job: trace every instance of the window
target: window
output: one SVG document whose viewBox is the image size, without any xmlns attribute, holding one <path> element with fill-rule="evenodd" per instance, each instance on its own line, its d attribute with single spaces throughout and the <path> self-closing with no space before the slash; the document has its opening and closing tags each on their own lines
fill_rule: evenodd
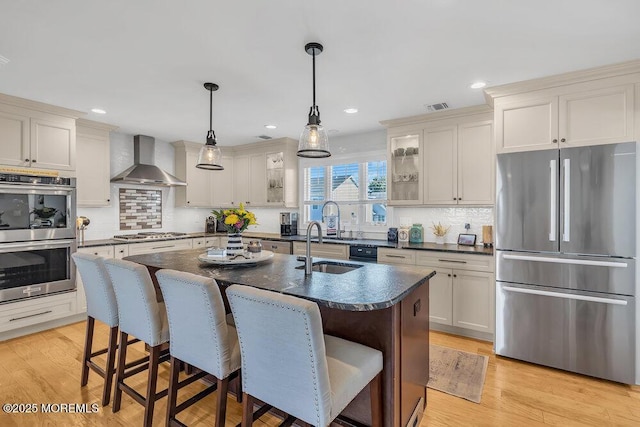
<svg viewBox="0 0 640 427">
<path fill-rule="evenodd" d="M 387 197 L 386 181 L 387 171 L 386 160 L 376 160 L 359 163 L 345 161 L 332 165 L 308 167 L 304 168 L 304 222 L 322 220 L 322 206 L 328 199 L 336 202 L 340 205 L 341 222 L 346 230 L 355 230 L 368 225 L 385 225 L 387 217 L 386 201 Z M 327 207 L 327 215 L 331 208 Z"/>
</svg>

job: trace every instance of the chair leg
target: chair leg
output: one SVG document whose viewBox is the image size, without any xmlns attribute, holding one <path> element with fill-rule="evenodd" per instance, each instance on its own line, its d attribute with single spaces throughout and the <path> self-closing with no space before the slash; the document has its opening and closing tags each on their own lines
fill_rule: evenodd
<svg viewBox="0 0 640 427">
<path fill-rule="evenodd" d="M 370 383 L 370 391 L 371 411 L 372 427 L 382 427 L 382 400 L 381 373 L 378 373 L 372 380 Z"/>
<path fill-rule="evenodd" d="M 216 421 L 215 426 L 224 426 L 225 424 L 226 411 L 227 401 L 227 397 L 229 381 L 229 377 L 222 379 L 217 379 L 217 402 Z"/>
<path fill-rule="evenodd" d="M 243 395 L 242 386 L 242 370 L 239 370 L 237 379 L 238 385 L 236 393 L 236 399 L 238 403 L 242 403 L 243 399 L 242 400 Z"/>
<path fill-rule="evenodd" d="M 128 342 L 128 334 L 121 331 L 120 334 L 120 338 L 117 369 L 116 378 L 116 382 L 114 394 L 114 399 L 112 407 L 112 412 L 117 412 L 120 410 L 122 394 L 121 384 L 123 383 L 124 379 L 124 375 L 126 360 L 126 353 Z"/>
<path fill-rule="evenodd" d="M 251 427 L 253 423 L 253 415 L 254 397 L 246 393 L 243 393 L 243 411 L 241 427 Z"/>
<path fill-rule="evenodd" d="M 117 345 L 118 331 L 118 326 L 110 327 L 109 341 L 107 351 L 107 363 L 105 373 L 102 401 L 102 406 L 106 406 L 110 400 L 112 380 L 113 380 Z"/>
<path fill-rule="evenodd" d="M 149 366 L 147 390 L 146 401 L 145 399 L 144 427 L 152 427 L 153 414 L 156 398 L 156 392 L 158 368 L 160 352 L 160 345 L 156 346 L 150 347 L 149 352 Z"/>
<path fill-rule="evenodd" d="M 171 356 L 170 375 L 168 394 L 166 425 L 168 427 L 171 425 L 171 421 L 175 419 L 176 413 L 177 396 L 178 386 L 179 374 L 181 363 L 177 358 Z"/>
<path fill-rule="evenodd" d="M 89 368 L 89 362 L 92 348 L 93 332 L 94 332 L 95 320 L 93 317 L 89 316 L 87 318 L 86 325 L 85 344 L 83 352 L 82 368 L 81 379 L 81 386 L 85 386 L 88 382 Z"/>
</svg>

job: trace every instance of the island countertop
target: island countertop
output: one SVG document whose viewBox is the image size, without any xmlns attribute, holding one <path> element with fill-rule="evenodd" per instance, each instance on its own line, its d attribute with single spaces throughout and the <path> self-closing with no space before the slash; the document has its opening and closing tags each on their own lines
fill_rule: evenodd
<svg viewBox="0 0 640 427">
<path fill-rule="evenodd" d="M 343 274 L 336 274 L 313 272 L 311 276 L 305 276 L 304 270 L 294 268 L 302 264 L 295 256 L 275 253 L 272 259 L 255 265 L 247 266 L 223 266 L 207 264 L 196 259 L 203 250 L 197 249 L 130 256 L 124 259 L 156 269 L 172 269 L 191 273 L 212 278 L 224 285 L 243 284 L 295 296 L 314 301 L 320 305 L 335 309 L 351 311 L 369 311 L 387 308 L 396 304 L 418 287 L 426 283 L 436 273 L 433 269 L 416 266 L 402 266 L 345 261 L 329 260 L 314 257 L 314 262 L 327 261 L 343 264 L 357 264 L 363 266 Z"/>
</svg>

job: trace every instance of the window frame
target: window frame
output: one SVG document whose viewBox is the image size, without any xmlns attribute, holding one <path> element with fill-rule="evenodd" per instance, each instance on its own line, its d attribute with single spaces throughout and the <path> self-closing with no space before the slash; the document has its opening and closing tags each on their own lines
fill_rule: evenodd
<svg viewBox="0 0 640 427">
<path fill-rule="evenodd" d="M 366 232 L 380 231 L 381 227 L 385 229 L 390 221 L 391 212 L 388 205 L 388 187 L 386 199 L 367 199 L 368 183 L 365 168 L 365 163 L 384 161 L 387 165 L 387 173 L 385 177 L 388 185 L 388 162 L 386 150 L 375 150 L 363 154 L 334 155 L 324 159 L 313 159 L 301 158 L 299 163 L 300 177 L 299 182 L 300 218 L 300 228 L 306 228 L 310 222 L 307 213 L 310 206 L 323 204 L 327 201 L 333 201 L 331 197 L 332 190 L 331 167 L 344 164 L 357 163 L 359 180 L 358 195 L 358 201 L 334 201 L 339 205 L 341 212 L 341 227 L 351 223 L 343 214 L 345 210 L 343 207 L 357 205 L 358 218 L 365 217 L 366 205 L 383 204 L 387 210 L 386 221 L 381 223 L 366 222 L 358 225 L 360 230 Z M 305 200 L 305 184 L 306 168 L 323 167 L 325 171 L 324 193 L 325 200 Z M 358 229 L 354 227 L 354 232 Z"/>
</svg>

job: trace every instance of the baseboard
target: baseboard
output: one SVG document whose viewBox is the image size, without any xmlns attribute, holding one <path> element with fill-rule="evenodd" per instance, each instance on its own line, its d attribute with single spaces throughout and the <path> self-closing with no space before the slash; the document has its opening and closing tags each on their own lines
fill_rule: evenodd
<svg viewBox="0 0 640 427">
<path fill-rule="evenodd" d="M 494 342 L 494 334 L 492 333 L 481 332 L 463 328 L 431 322 L 429 324 L 430 330 L 468 337 L 485 341 Z"/>
<path fill-rule="evenodd" d="M 0 342 L 11 339 L 40 332 L 62 326 L 83 321 L 85 321 L 87 317 L 86 311 L 85 313 L 75 314 L 75 315 L 53 320 L 20 328 L 15 329 L 0 333 Z"/>
</svg>

